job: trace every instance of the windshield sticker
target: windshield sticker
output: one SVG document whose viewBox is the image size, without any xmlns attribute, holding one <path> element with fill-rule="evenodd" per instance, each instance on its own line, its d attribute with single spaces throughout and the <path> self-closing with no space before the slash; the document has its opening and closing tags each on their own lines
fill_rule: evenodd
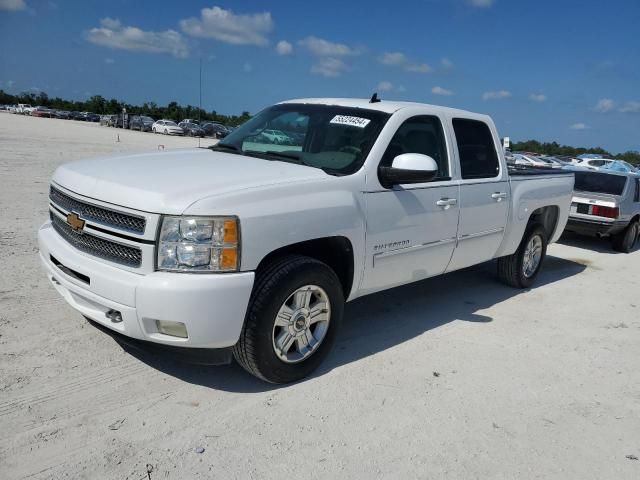
<svg viewBox="0 0 640 480">
<path fill-rule="evenodd" d="M 363 118 L 351 116 L 341 115 L 337 115 L 329 122 L 332 124 L 337 124 L 357 127 L 364 128 L 370 123 L 370 119 Z"/>
</svg>

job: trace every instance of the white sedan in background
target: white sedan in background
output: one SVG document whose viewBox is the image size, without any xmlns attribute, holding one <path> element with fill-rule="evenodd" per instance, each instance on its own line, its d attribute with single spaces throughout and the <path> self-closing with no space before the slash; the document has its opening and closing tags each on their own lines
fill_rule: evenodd
<svg viewBox="0 0 640 480">
<path fill-rule="evenodd" d="M 168 135 L 183 135 L 184 133 L 182 129 L 175 122 L 171 120 L 157 120 L 152 126 L 152 133 L 160 133 Z"/>
<path fill-rule="evenodd" d="M 531 155 L 519 154 L 520 153 L 515 153 L 512 155 L 516 165 L 543 168 L 551 168 L 550 163 L 540 159 Z"/>
</svg>

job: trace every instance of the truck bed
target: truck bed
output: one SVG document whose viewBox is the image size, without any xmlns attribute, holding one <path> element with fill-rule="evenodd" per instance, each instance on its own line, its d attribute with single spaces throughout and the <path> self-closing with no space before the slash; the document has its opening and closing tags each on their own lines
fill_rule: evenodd
<svg viewBox="0 0 640 480">
<path fill-rule="evenodd" d="M 572 175 L 575 173 L 571 170 L 567 170 L 548 168 L 532 168 L 522 167 L 518 168 L 510 167 L 509 166 L 508 171 L 510 177 L 519 176 L 536 176 L 553 174 L 554 175 Z"/>
</svg>

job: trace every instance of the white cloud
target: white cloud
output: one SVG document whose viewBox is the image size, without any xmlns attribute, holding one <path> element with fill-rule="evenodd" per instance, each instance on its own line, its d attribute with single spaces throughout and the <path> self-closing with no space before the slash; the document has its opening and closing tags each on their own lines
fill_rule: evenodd
<svg viewBox="0 0 640 480">
<path fill-rule="evenodd" d="M 432 71 L 432 69 L 428 64 L 424 63 L 415 62 L 411 60 L 402 52 L 385 52 L 377 59 L 381 64 L 389 66 L 398 66 L 409 72 L 428 73 Z"/>
<path fill-rule="evenodd" d="M 583 123 L 576 123 L 572 125 L 571 124 L 570 129 L 575 130 L 585 130 L 590 128 L 589 126 Z"/>
<path fill-rule="evenodd" d="M 385 65 L 402 65 L 408 62 L 408 58 L 404 54 L 400 52 L 384 52 L 379 58 L 379 62 Z"/>
<path fill-rule="evenodd" d="M 277 43 L 276 48 L 276 52 L 280 55 L 288 55 L 292 53 L 293 52 L 293 48 L 292 44 L 286 41 L 282 40 Z"/>
<path fill-rule="evenodd" d="M 341 60 L 333 57 L 327 57 L 321 58 L 311 67 L 311 72 L 315 74 L 320 75 L 327 77 L 337 77 L 341 75 L 345 72 L 350 70 L 349 66 Z"/>
<path fill-rule="evenodd" d="M 439 86 L 436 86 L 431 89 L 432 94 L 436 95 L 445 96 L 450 96 L 454 94 L 454 92 L 450 90 L 445 89 Z"/>
<path fill-rule="evenodd" d="M 629 101 L 620 107 L 619 111 L 623 113 L 640 113 L 640 102 L 636 101 Z"/>
<path fill-rule="evenodd" d="M 253 69 L 252 65 L 249 63 L 244 63 L 243 67 L 243 71 L 247 73 L 250 73 Z"/>
<path fill-rule="evenodd" d="M 528 96 L 531 101 L 541 103 L 546 101 L 547 100 L 547 96 L 541 93 L 532 93 Z"/>
<path fill-rule="evenodd" d="M 202 8 L 200 18 L 192 17 L 180 21 L 180 26 L 183 32 L 194 37 L 207 38 L 212 38 L 226 43 L 238 45 L 249 45 L 264 46 L 268 44 L 268 34 L 273 30 L 274 22 L 270 12 L 250 14 L 236 14 L 230 10 L 226 10 L 215 6 L 213 8 Z"/>
<path fill-rule="evenodd" d="M 598 102 L 594 109 L 598 112 L 601 113 L 606 113 L 611 111 L 615 109 L 616 104 L 615 103 L 612 99 L 604 98 Z"/>
<path fill-rule="evenodd" d="M 15 82 L 12 80 L 8 80 L 6 83 L 6 84 L 8 88 L 12 88 Z"/>
<path fill-rule="evenodd" d="M 442 58 L 440 64 L 443 70 L 452 70 L 454 67 L 454 63 L 449 59 L 445 57 L 446 58 Z"/>
<path fill-rule="evenodd" d="M 313 55 L 324 57 L 338 57 L 359 55 L 362 51 L 344 44 L 331 42 L 324 39 L 312 36 L 309 36 L 304 39 L 299 41 L 299 45 L 308 50 Z"/>
<path fill-rule="evenodd" d="M 167 53 L 179 58 L 183 58 L 187 57 L 189 53 L 189 49 L 184 39 L 180 33 L 173 30 L 169 30 L 161 32 L 147 31 L 142 30 L 136 27 L 125 26 L 117 19 L 105 18 L 101 20 L 101 26 L 90 30 L 87 34 L 88 41 L 97 45 L 103 46 L 115 49 L 120 49 L 153 53 Z"/>
<path fill-rule="evenodd" d="M 402 85 L 399 85 L 396 90 L 397 92 L 401 93 L 406 92 L 406 87 Z"/>
<path fill-rule="evenodd" d="M 490 8 L 495 2 L 495 0 L 467 0 L 467 4 L 478 8 Z"/>
<path fill-rule="evenodd" d="M 0 0 L 0 10 L 12 11 L 16 11 L 23 10 L 27 8 L 26 2 L 23 0 Z"/>
<path fill-rule="evenodd" d="M 501 90 L 499 91 L 488 91 L 483 93 L 482 98 L 484 101 L 491 100 L 499 100 L 511 97 L 512 96 L 511 92 L 505 90 Z"/>
<path fill-rule="evenodd" d="M 381 92 L 388 92 L 392 90 L 393 89 L 393 85 L 391 82 L 387 81 L 382 81 L 377 85 L 377 90 Z"/>
<path fill-rule="evenodd" d="M 115 60 L 111 58 L 105 58 L 104 61 L 105 64 L 111 64 L 115 63 Z"/>
</svg>

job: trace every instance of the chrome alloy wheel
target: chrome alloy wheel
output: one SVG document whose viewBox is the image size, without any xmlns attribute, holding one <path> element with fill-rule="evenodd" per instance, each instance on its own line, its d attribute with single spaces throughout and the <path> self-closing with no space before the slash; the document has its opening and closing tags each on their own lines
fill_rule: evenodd
<svg viewBox="0 0 640 480">
<path fill-rule="evenodd" d="M 540 264 L 542 256 L 542 249 L 543 243 L 540 235 L 535 235 L 530 239 L 523 256 L 523 273 L 526 278 L 529 278 L 533 276 L 537 270 Z"/>
<path fill-rule="evenodd" d="M 318 349 L 325 337 L 328 331 L 331 314 L 331 307 L 327 293 L 321 287 L 314 285 L 307 285 L 299 288 L 291 294 L 280 308 L 275 319 L 272 335 L 272 341 L 274 350 L 279 359 L 286 363 L 297 363 L 306 359 Z"/>
</svg>

